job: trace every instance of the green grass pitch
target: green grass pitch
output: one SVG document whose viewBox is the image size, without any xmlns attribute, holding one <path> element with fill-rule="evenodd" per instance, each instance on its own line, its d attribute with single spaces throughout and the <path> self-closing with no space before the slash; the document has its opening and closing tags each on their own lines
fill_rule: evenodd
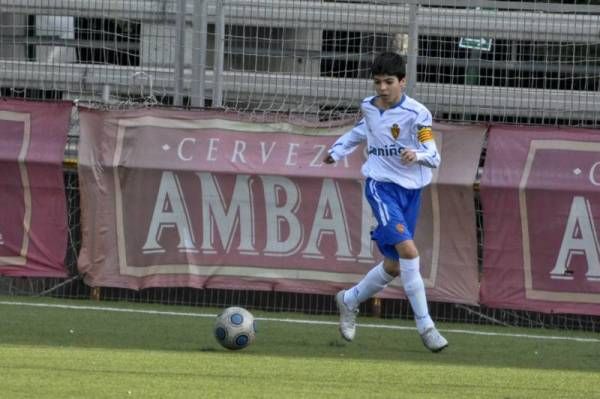
<svg viewBox="0 0 600 399">
<path fill-rule="evenodd" d="M 449 324 L 437 324 L 451 342 L 449 348 L 438 354 L 432 354 L 423 347 L 412 323 L 407 321 L 360 318 L 356 341 L 348 344 L 339 338 L 334 318 L 254 311 L 258 326 L 257 340 L 252 346 L 241 351 L 228 351 L 217 344 L 212 334 L 214 309 L 106 302 L 0 297 L 0 398 L 362 398 L 600 398 L 600 334 Z M 81 306 L 117 308 L 126 311 L 80 309 Z M 308 320 L 317 324 L 290 322 L 283 319 Z M 391 329 L 384 326 L 405 326 L 407 329 Z M 375 324 L 385 328 L 377 328 L 366 324 Z M 209 317 L 193 317 L 207 313 Z"/>
</svg>

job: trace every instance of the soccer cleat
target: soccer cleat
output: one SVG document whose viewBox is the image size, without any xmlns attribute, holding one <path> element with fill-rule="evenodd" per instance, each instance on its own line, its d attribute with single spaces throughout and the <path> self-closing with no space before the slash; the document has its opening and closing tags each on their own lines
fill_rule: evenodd
<svg viewBox="0 0 600 399">
<path fill-rule="evenodd" d="M 358 313 L 358 309 L 353 310 L 348 307 L 344 302 L 344 295 L 345 291 L 343 290 L 336 294 L 335 298 L 336 302 L 339 312 L 340 316 L 339 329 L 341 336 L 347 341 L 351 341 L 354 339 L 356 330 L 356 317 Z"/>
<path fill-rule="evenodd" d="M 425 347 L 431 351 L 436 353 L 441 351 L 448 346 L 448 342 L 438 331 L 435 327 L 431 327 L 421 334 L 421 338 Z"/>
</svg>

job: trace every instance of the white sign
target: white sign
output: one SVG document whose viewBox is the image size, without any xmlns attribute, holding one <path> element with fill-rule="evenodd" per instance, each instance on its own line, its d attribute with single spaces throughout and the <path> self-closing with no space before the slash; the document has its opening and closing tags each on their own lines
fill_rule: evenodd
<svg viewBox="0 0 600 399">
<path fill-rule="evenodd" d="M 490 51 L 492 44 L 492 39 L 484 38 L 467 38 L 463 37 L 460 39 L 459 46 L 461 48 L 472 49 L 486 51 Z"/>
</svg>

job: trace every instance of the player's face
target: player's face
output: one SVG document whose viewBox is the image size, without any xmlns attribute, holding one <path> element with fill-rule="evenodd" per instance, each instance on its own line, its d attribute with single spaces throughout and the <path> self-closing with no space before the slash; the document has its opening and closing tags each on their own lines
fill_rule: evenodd
<svg viewBox="0 0 600 399">
<path fill-rule="evenodd" d="M 398 103 L 403 93 L 406 81 L 405 79 L 399 80 L 395 75 L 373 75 L 373 80 L 376 92 L 379 97 L 379 105 L 388 108 Z"/>
</svg>

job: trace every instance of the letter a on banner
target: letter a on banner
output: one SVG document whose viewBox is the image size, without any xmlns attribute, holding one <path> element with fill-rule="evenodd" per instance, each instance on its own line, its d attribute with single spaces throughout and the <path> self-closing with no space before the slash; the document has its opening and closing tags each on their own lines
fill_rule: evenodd
<svg viewBox="0 0 600 399">
<path fill-rule="evenodd" d="M 573 279 L 569 267 L 572 257 L 578 255 L 584 256 L 587 262 L 587 271 L 586 275 L 588 279 L 600 279 L 600 261 L 598 241 L 590 206 L 589 201 L 580 196 L 575 196 L 573 200 L 566 227 L 561 245 L 559 254 L 554 268 L 551 272 L 552 278 L 561 279 Z"/>
</svg>

